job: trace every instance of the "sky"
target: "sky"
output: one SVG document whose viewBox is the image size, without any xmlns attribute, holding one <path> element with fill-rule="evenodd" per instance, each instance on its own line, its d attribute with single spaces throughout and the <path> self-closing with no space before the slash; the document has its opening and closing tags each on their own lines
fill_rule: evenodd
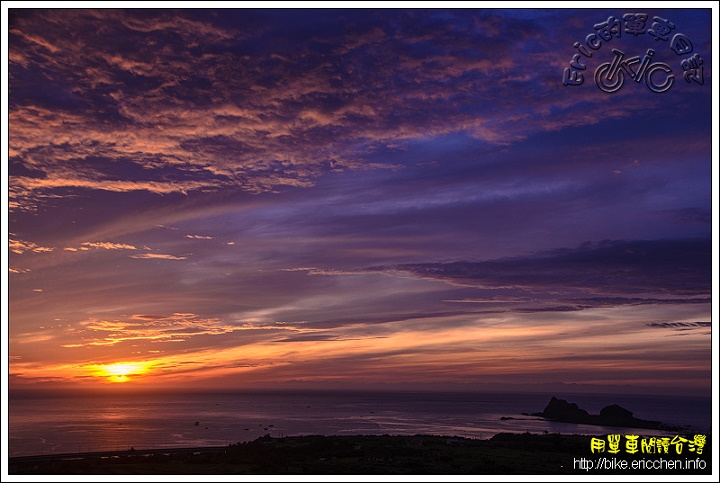
<svg viewBox="0 0 720 483">
<path fill-rule="evenodd" d="M 7 382 L 11 391 L 34 388 L 246 389 L 251 388 L 417 388 L 468 390 L 559 387 L 634 392 L 710 395 L 712 379 L 711 314 L 713 235 L 713 14 L 712 9 L 620 8 L 601 9 L 96 9 L 7 9 L 7 149 L 2 162 L 7 191 Z M 616 55 L 644 57 L 614 75 L 624 83 L 614 92 L 602 92 L 603 73 Z M 643 64 L 648 74 L 631 78 Z"/>
</svg>

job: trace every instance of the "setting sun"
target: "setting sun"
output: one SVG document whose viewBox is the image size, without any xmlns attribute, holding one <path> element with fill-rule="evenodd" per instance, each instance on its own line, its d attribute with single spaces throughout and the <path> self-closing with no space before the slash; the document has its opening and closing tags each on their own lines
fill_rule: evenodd
<svg viewBox="0 0 720 483">
<path fill-rule="evenodd" d="M 121 362 L 123 363 L 118 363 L 103 365 L 96 365 L 89 367 L 93 375 L 100 377 L 106 377 L 109 381 L 122 383 L 130 381 L 130 376 L 134 376 L 144 374 L 148 372 L 149 367 L 149 363 L 131 363 Z"/>
</svg>

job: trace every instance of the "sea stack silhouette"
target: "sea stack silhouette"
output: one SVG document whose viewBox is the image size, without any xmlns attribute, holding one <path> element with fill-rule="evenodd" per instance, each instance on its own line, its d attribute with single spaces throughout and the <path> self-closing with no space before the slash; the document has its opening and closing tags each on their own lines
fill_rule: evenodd
<svg viewBox="0 0 720 483">
<path fill-rule="evenodd" d="M 639 419 L 634 417 L 632 412 L 616 404 L 604 407 L 601 411 L 599 415 L 591 415 L 586 410 L 579 408 L 577 404 L 571 403 L 563 399 L 559 399 L 553 396 L 546 408 L 540 413 L 534 413 L 533 416 L 539 416 L 552 421 L 585 424 L 619 427 L 650 429 L 659 429 L 662 423 L 658 421 L 654 421 Z"/>
</svg>

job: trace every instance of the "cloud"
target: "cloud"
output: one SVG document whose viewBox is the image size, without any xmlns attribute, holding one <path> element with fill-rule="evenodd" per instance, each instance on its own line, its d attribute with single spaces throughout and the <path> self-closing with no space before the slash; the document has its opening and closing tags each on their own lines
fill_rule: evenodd
<svg viewBox="0 0 720 483">
<path fill-rule="evenodd" d="M 86 247 L 98 249 L 115 250 L 121 250 L 119 249 L 128 250 L 137 250 L 133 245 L 117 243 L 107 242 L 84 242 L 80 245 Z"/>
<path fill-rule="evenodd" d="M 22 254 L 27 252 L 40 253 L 44 253 L 51 252 L 55 249 L 52 247 L 48 247 L 40 246 L 32 242 L 14 239 L 9 239 L 9 247 L 10 251 L 16 254 Z"/>
<path fill-rule="evenodd" d="M 31 269 L 18 269 L 10 267 L 9 268 L 9 272 L 12 273 L 19 274 L 23 273 L 27 273 L 31 272 Z"/>
<path fill-rule="evenodd" d="M 188 257 L 170 255 L 168 254 L 161 254 L 147 253 L 149 254 L 144 254 L 132 255 L 129 257 L 139 259 L 154 259 L 175 260 L 186 260 Z"/>
<path fill-rule="evenodd" d="M 712 220 L 711 210 L 707 208 L 693 207 L 691 208 L 687 208 L 672 210 L 664 210 L 659 213 L 668 217 L 675 223 L 681 224 L 690 223 L 695 223 L 710 224 Z"/>
<path fill-rule="evenodd" d="M 77 247 L 69 246 L 64 247 L 62 251 L 69 252 L 87 252 L 91 250 L 138 250 L 135 246 L 128 244 L 102 241 L 104 242 L 81 242 Z M 27 252 L 36 253 L 46 253 L 55 251 L 53 247 L 43 247 L 31 242 L 12 239 L 10 242 L 10 248 L 13 253 L 22 254 Z M 26 271 L 30 271 L 28 268 Z"/>
<path fill-rule="evenodd" d="M 677 330 L 681 330 L 691 328 L 708 328 L 712 327 L 712 322 L 654 322 L 646 324 L 648 327 L 659 328 L 672 328 Z"/>
<path fill-rule="evenodd" d="M 83 333 L 83 343 L 66 344 L 62 347 L 109 346 L 125 342 L 142 341 L 148 341 L 156 343 L 169 342 L 183 342 L 193 337 L 201 335 L 219 335 L 234 332 L 243 328 L 222 323 L 217 319 L 204 319 L 191 314 L 175 314 L 170 316 L 133 315 L 129 320 L 90 320 L 78 324 L 83 327 L 73 332 Z"/>
<path fill-rule="evenodd" d="M 444 263 L 407 264 L 382 267 L 372 267 L 367 270 L 398 270 L 408 272 L 420 277 L 441 280 L 460 285 L 493 288 L 520 288 L 533 291 L 579 290 L 597 294 L 658 294 L 678 296 L 694 296 L 709 295 L 711 288 L 711 271 L 708 262 L 711 255 L 711 244 L 709 238 L 681 240 L 628 241 L 605 241 L 598 243 L 587 243 L 576 249 L 559 249 L 530 256 L 500 259 L 477 262 L 464 261 Z"/>
<path fill-rule="evenodd" d="M 15 11 L 9 35 L 11 99 L 10 105 L 11 209 L 33 211 L 63 190 L 144 191 L 159 194 L 231 190 L 259 193 L 290 187 L 311 187 L 325 174 L 396 164 L 370 161 L 371 154 L 383 149 L 402 149 L 414 141 L 460 134 L 498 146 L 511 145 L 537 133 L 599 123 L 596 109 L 602 108 L 603 119 L 624 118 L 660 99 L 624 95 L 622 106 L 605 97 L 569 94 L 558 85 L 561 69 L 572 52 L 570 34 L 566 33 L 568 52 L 558 51 L 556 32 L 547 29 L 540 19 L 516 18 L 503 11 L 449 10 L 442 14 L 396 11 L 389 17 L 369 11 L 322 10 L 304 18 L 302 25 L 286 11 L 249 13 L 245 10 L 223 12 L 224 19 L 205 11 L 153 12 L 127 10 Z M 561 17 L 576 15 L 559 11 Z"/>
<path fill-rule="evenodd" d="M 660 305 L 705 304 L 711 303 L 711 297 L 696 297 L 666 298 L 662 299 L 656 298 L 639 298 L 617 297 L 595 297 L 584 299 L 564 299 L 568 302 L 575 304 L 580 308 L 610 307 L 619 306 Z"/>
</svg>

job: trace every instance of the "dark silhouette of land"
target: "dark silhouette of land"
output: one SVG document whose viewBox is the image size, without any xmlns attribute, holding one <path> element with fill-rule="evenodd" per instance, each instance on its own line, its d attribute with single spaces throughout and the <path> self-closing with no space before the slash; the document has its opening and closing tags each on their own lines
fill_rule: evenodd
<svg viewBox="0 0 720 483">
<path fill-rule="evenodd" d="M 530 414 L 552 421 L 617 427 L 677 431 L 684 431 L 685 428 L 660 422 L 635 418 L 632 412 L 616 404 L 604 407 L 598 415 L 591 415 L 586 410 L 579 408 L 577 404 L 569 402 L 563 399 L 553 398 L 542 412 Z"/>
<path fill-rule="evenodd" d="M 404 436 L 304 436 L 273 438 L 267 435 L 250 442 L 221 447 L 168 450 L 133 450 L 119 452 L 9 458 L 9 474 L 35 475 L 82 474 L 187 474 L 206 475 L 217 474 L 282 475 L 305 474 L 309 475 L 420 474 L 588 474 L 579 464 L 581 458 L 596 461 L 600 455 L 591 453 L 590 436 L 550 434 L 541 435 L 526 433 L 519 434 L 501 433 L 488 440 L 426 435 Z M 686 453 L 682 455 L 617 455 L 624 459 L 659 458 L 682 460 L 691 459 L 696 462 L 693 469 L 661 469 L 653 468 L 635 469 L 594 469 L 592 474 L 711 474 L 710 437 L 702 455 Z"/>
</svg>

